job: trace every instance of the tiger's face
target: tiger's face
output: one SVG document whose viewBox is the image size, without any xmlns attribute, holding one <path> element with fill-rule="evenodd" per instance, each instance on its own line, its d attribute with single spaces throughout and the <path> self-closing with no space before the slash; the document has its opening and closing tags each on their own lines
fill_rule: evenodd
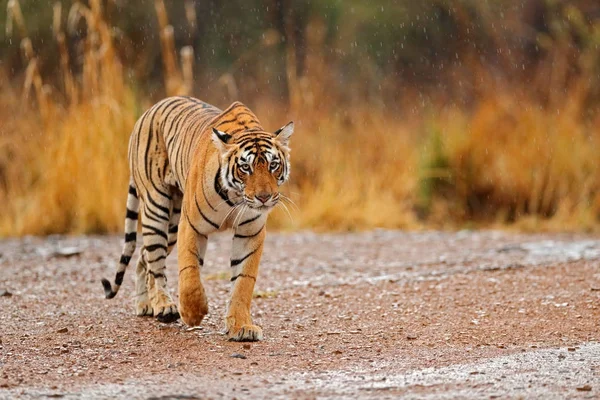
<svg viewBox="0 0 600 400">
<path fill-rule="evenodd" d="M 213 128 L 213 142 L 220 152 L 221 158 L 221 183 L 223 187 L 236 193 L 232 199 L 237 204 L 245 204 L 255 210 L 262 212 L 268 211 L 277 204 L 280 198 L 279 187 L 287 181 L 290 172 L 289 157 L 289 140 L 293 132 L 294 126 L 292 122 L 272 133 L 260 131 L 241 132 L 233 136 Z"/>
</svg>

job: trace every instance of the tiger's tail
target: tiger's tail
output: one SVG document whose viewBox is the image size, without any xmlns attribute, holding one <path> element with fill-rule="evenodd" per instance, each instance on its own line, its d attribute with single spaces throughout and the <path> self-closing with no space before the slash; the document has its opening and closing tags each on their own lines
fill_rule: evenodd
<svg viewBox="0 0 600 400">
<path fill-rule="evenodd" d="M 111 285 L 110 281 L 106 279 L 102 279 L 102 284 L 104 288 L 106 298 L 110 299 L 116 296 L 122 283 L 127 267 L 132 257 L 136 247 L 138 214 L 139 212 L 139 199 L 137 191 L 132 181 L 130 181 L 126 207 L 125 232 L 125 240 L 122 254 L 120 258 L 115 277 L 114 285 Z"/>
</svg>

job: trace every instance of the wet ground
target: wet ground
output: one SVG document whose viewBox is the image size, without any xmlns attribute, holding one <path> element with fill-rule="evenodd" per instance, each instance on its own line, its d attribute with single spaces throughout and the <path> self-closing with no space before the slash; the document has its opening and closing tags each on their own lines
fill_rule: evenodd
<svg viewBox="0 0 600 400">
<path fill-rule="evenodd" d="M 253 306 L 254 320 L 264 328 L 265 341 L 249 344 L 228 342 L 220 332 L 229 287 L 228 264 L 229 236 L 211 238 L 203 274 L 211 309 L 202 329 L 190 331 L 180 323 L 168 325 L 133 315 L 134 267 L 128 270 L 121 292 L 113 300 L 104 300 L 100 277 L 112 277 L 121 249 L 120 237 L 69 237 L 33 238 L 0 241 L 0 398 L 111 398 L 132 399 L 257 398 L 450 398 L 600 398 L 600 239 L 569 235 L 517 235 L 497 232 L 419 233 L 379 231 L 357 234 L 268 234 Z M 176 293 L 176 257 L 168 258 L 170 288 Z"/>
</svg>

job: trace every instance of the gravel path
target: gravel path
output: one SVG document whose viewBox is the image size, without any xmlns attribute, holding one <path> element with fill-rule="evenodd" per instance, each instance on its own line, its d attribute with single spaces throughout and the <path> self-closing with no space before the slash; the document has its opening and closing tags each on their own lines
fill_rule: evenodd
<svg viewBox="0 0 600 400">
<path fill-rule="evenodd" d="M 316 234 L 307 232 L 268 235 L 253 307 L 255 322 L 264 327 L 265 341 L 249 344 L 228 342 L 220 332 L 230 284 L 227 267 L 230 237 L 222 234 L 210 242 L 203 274 L 211 309 L 201 329 L 189 331 L 180 323 L 167 325 L 133 315 L 134 267 L 128 270 L 122 290 L 114 300 L 104 300 L 100 277 L 112 277 L 121 246 L 121 237 L 58 237 L 0 241 L 0 398 L 116 398 L 129 399 L 260 398 L 447 398 L 600 398 L 600 239 L 575 235 L 518 235 L 492 231 L 459 233 L 378 231 L 358 234 Z M 176 293 L 176 259 L 173 254 L 167 261 L 170 288 Z"/>
</svg>

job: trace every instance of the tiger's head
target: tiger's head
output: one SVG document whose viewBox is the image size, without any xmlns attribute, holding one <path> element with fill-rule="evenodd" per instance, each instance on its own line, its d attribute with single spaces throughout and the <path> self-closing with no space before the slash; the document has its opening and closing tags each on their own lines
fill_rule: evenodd
<svg viewBox="0 0 600 400">
<path fill-rule="evenodd" d="M 261 212 L 268 211 L 277 204 L 280 198 L 279 188 L 289 177 L 290 170 L 289 153 L 290 155 L 289 141 L 294 129 L 294 123 L 290 122 L 273 133 L 262 131 L 245 131 L 231 135 L 213 127 L 212 140 L 220 154 L 220 166 L 221 185 L 236 194 L 231 198 L 236 204 L 243 203 L 255 210 Z"/>
</svg>

